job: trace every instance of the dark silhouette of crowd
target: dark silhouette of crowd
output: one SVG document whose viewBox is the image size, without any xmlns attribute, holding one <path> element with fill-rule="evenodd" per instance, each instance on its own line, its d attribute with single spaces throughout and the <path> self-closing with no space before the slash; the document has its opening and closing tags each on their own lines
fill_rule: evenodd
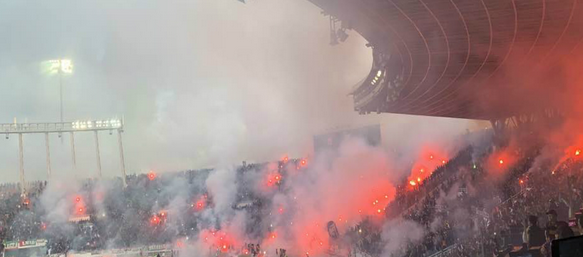
<svg viewBox="0 0 583 257">
<path fill-rule="evenodd" d="M 47 206 L 43 206 L 41 194 L 46 193 L 47 182 L 30 183 L 26 188 L 26 194 L 22 196 L 19 184 L 5 184 L 0 186 L 0 238 L 3 242 L 42 239 L 48 239 L 47 247 L 52 254 L 76 251 L 88 251 L 107 248 L 125 248 L 137 246 L 174 243 L 177 239 L 196 239 L 201 229 L 198 223 L 203 220 L 201 207 L 205 209 L 213 205 L 212 196 L 207 193 L 205 181 L 213 170 L 207 169 L 155 174 L 134 174 L 126 177 L 127 187 L 124 188 L 120 178 L 99 181 L 91 179 L 85 180 L 75 197 L 69 196 L 71 203 L 70 212 L 66 213 L 66 220 L 56 221 L 52 219 Z M 261 173 L 268 163 L 250 164 L 245 163 L 237 167 L 237 197 L 232 207 L 236 209 L 246 209 L 250 225 L 247 232 L 250 238 L 257 238 L 257 243 L 253 250 L 258 256 L 259 242 L 265 232 L 258 225 L 265 214 L 265 209 L 269 200 L 264 196 L 259 195 L 252 190 L 252 181 L 246 181 L 245 173 Z M 284 164 L 288 168 L 300 169 L 305 163 L 298 159 L 279 161 L 279 171 L 284 177 L 274 185 L 279 186 L 285 179 Z M 177 198 L 182 202 L 169 213 L 165 208 L 176 203 Z M 277 256 L 286 256 L 286 249 L 278 249 Z M 84 203 L 82 207 L 77 208 L 75 201 L 81 202 L 81 198 Z M 220 229 L 220 224 L 216 223 L 213 229 Z M 167 219 L 168 215 L 172 215 L 174 219 Z"/>
<path fill-rule="evenodd" d="M 515 162 L 507 167 L 504 177 L 494 181 L 485 167 L 488 156 L 499 150 L 492 145 L 480 150 L 470 146 L 460 151 L 446 163 L 434 170 L 428 178 L 413 186 L 405 181 L 398 187 L 395 199 L 386 208 L 387 220 L 400 219 L 415 222 L 424 232 L 421 239 L 405 242 L 400 253 L 392 253 L 394 257 L 408 256 L 437 257 L 504 256 L 510 252 L 535 251 L 542 256 L 550 256 L 550 244 L 552 240 L 575 236 L 583 233 L 583 215 L 580 208 L 583 202 L 582 162 L 577 157 L 567 158 L 559 163 L 542 159 L 540 148 L 514 150 Z M 47 182 L 36 182 L 29 185 L 25 196 L 21 195 L 18 184 L 5 184 L 0 186 L 0 238 L 4 241 L 48 238 L 48 247 L 52 254 L 108 248 L 171 243 L 178 238 L 194 238 L 200 233 L 198 223 L 202 218 L 195 202 L 177 209 L 180 220 L 166 221 L 168 213 L 161 207 L 170 206 L 178 193 L 172 188 L 179 188 L 185 199 L 203 199 L 205 207 L 213 204 L 212 196 L 208 196 L 204 182 L 213 169 L 160 173 L 154 180 L 147 174 L 127 176 L 127 188 L 123 187 L 121 178 L 110 180 L 104 188 L 103 183 L 95 180 L 85 180 L 78 194 L 86 200 L 85 217 L 60 223 L 47 219 L 47 210 L 42 206 L 40 197 L 47 188 Z M 270 200 L 252 190 L 246 175 L 263 169 L 267 164 L 244 164 L 237 168 L 237 198 L 232 208 L 247 209 L 250 225 L 246 232 L 250 238 L 257 238 L 257 242 L 245 244 L 249 255 L 261 256 L 260 239 L 266 232 L 261 223 Z M 369 219 L 364 219 L 357 225 L 337 235 L 330 241 L 343 243 L 352 255 L 382 256 L 387 239 L 382 239 L 383 227 Z M 277 249 L 276 256 L 287 256 L 287 249 Z M 285 177 L 284 162 L 279 161 L 279 172 Z M 101 199 L 94 193 L 106 189 L 106 197 Z M 297 168 L 301 166 L 300 160 L 290 160 L 289 163 Z M 286 181 L 277 181 L 276 187 Z"/>
</svg>

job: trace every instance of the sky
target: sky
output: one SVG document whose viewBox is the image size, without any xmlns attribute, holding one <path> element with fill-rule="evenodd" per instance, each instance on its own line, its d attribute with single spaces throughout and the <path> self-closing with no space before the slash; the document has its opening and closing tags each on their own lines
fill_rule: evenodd
<svg viewBox="0 0 583 257">
<path fill-rule="evenodd" d="M 365 46 L 366 41 L 353 30 L 346 42 L 336 46 L 329 46 L 329 22 L 318 8 L 306 0 L 248 0 L 246 5 L 234 0 L 174 0 L 80 1 L 68 0 L 42 1 L 25 0 L 0 2 L 0 123 L 57 121 L 59 117 L 58 77 L 43 70 L 43 61 L 54 59 L 72 59 L 74 66 L 74 73 L 63 76 L 65 121 L 96 119 L 123 118 L 125 122 L 123 138 L 127 172 L 131 174 L 152 171 L 159 172 L 212 167 L 248 162 L 276 160 L 283 156 L 302 157 L 311 154 L 313 135 L 340 129 L 382 123 L 385 143 L 395 148 L 423 138 L 428 139 L 457 135 L 477 125 L 473 121 L 385 114 L 358 115 L 354 110 L 349 91 L 369 73 L 372 61 L 371 50 Z M 75 136 L 78 170 L 72 170 L 69 134 L 60 139 L 55 134 L 50 137 L 53 172 L 55 177 L 92 177 L 97 175 L 94 140 L 92 133 L 79 133 Z M 27 181 L 46 179 L 44 135 L 25 135 L 24 140 L 25 173 Z M 13 182 L 18 180 L 18 141 L 16 135 L 0 141 L 0 182 Z M 103 131 L 100 135 L 101 159 L 104 176 L 119 176 L 120 168 L 116 136 Z"/>
</svg>

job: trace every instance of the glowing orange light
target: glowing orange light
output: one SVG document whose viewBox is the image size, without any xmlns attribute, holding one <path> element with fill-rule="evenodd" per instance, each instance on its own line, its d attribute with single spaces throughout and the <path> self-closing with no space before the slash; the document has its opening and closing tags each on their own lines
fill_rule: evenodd
<svg viewBox="0 0 583 257">
<path fill-rule="evenodd" d="M 422 169 L 421 167 L 420 172 L 423 173 L 424 171 L 423 167 Z"/>
<path fill-rule="evenodd" d="M 84 208 L 78 208 L 78 213 L 82 214 L 83 212 L 84 214 Z"/>
<path fill-rule="evenodd" d="M 152 181 L 156 178 L 156 174 L 154 172 L 150 172 L 148 175 L 148 179 L 151 181 Z"/>
<path fill-rule="evenodd" d="M 81 197 L 77 196 L 75 199 L 75 202 L 80 202 L 81 201 Z"/>
<path fill-rule="evenodd" d="M 279 181 L 281 177 L 278 175 L 276 175 L 275 178 L 275 180 Z"/>
<path fill-rule="evenodd" d="M 323 242 L 321 240 L 319 244 L 320 244 L 321 247 L 323 244 Z"/>
<path fill-rule="evenodd" d="M 499 164 L 504 164 L 504 160 L 500 159 L 499 162 Z"/>
<path fill-rule="evenodd" d="M 381 213 L 381 209 L 378 209 L 377 212 L 380 213 Z"/>
<path fill-rule="evenodd" d="M 283 159 L 283 162 L 286 163 L 290 160 L 289 159 L 286 155 Z"/>
<path fill-rule="evenodd" d="M 519 179 L 519 183 L 522 184 L 525 182 L 521 179 L 520 181 Z"/>
<path fill-rule="evenodd" d="M 388 195 L 383 196 L 386 198 L 384 199 L 388 199 Z"/>
<path fill-rule="evenodd" d="M 433 154 L 432 156 L 431 154 L 429 157 L 430 160 L 433 160 L 434 158 Z"/>
<path fill-rule="evenodd" d="M 157 216 L 153 216 L 150 221 L 151 221 L 151 223 L 155 225 L 159 223 L 160 221 L 160 220 Z"/>
<path fill-rule="evenodd" d="M 446 164 L 446 161 L 444 160 L 442 160 L 442 164 Z"/>
<path fill-rule="evenodd" d="M 307 165 L 307 161 L 304 159 L 302 159 L 300 163 L 301 163 L 302 167 L 303 166 Z"/>
<path fill-rule="evenodd" d="M 575 152 L 575 156 L 579 156 L 581 154 L 581 150 L 579 149 L 578 148 Z"/>
<path fill-rule="evenodd" d="M 362 210 L 358 210 L 359 213 L 362 213 Z"/>
<path fill-rule="evenodd" d="M 552 171 L 552 175 L 555 175 L 555 171 Z"/>
<path fill-rule="evenodd" d="M 195 209 L 198 211 L 202 211 L 205 208 L 207 196 L 205 195 L 204 195 L 196 201 L 196 205 Z"/>
<path fill-rule="evenodd" d="M 223 249 L 226 249 L 227 247 L 227 245 L 223 245 Z"/>
<path fill-rule="evenodd" d="M 409 185 L 416 186 L 416 182 L 414 181 L 410 181 L 409 183 L 411 184 Z"/>
<path fill-rule="evenodd" d="M 421 182 L 421 180 L 419 176 L 417 179 L 417 182 Z"/>
</svg>

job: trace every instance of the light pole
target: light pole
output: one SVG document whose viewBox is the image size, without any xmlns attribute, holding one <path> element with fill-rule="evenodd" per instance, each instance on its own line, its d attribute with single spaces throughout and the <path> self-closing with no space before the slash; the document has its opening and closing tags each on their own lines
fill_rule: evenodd
<svg viewBox="0 0 583 257">
<path fill-rule="evenodd" d="M 63 80 L 62 78 L 64 73 L 68 74 L 73 72 L 73 66 L 71 60 L 65 59 L 59 59 L 57 60 L 53 60 L 49 61 L 51 64 L 51 70 L 53 71 L 57 71 L 59 76 L 59 84 L 60 106 L 60 121 L 62 122 L 64 121 L 63 114 Z"/>
</svg>

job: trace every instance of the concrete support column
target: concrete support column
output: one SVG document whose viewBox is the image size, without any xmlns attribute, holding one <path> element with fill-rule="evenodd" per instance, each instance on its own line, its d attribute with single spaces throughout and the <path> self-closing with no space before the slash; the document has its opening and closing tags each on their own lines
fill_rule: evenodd
<svg viewBox="0 0 583 257">
<path fill-rule="evenodd" d="M 118 129 L 118 141 L 120 156 L 120 162 L 121 166 L 122 178 L 124 188 L 127 187 L 126 176 L 126 172 L 124 155 L 122 139 L 122 133 L 121 129 Z"/>
</svg>

